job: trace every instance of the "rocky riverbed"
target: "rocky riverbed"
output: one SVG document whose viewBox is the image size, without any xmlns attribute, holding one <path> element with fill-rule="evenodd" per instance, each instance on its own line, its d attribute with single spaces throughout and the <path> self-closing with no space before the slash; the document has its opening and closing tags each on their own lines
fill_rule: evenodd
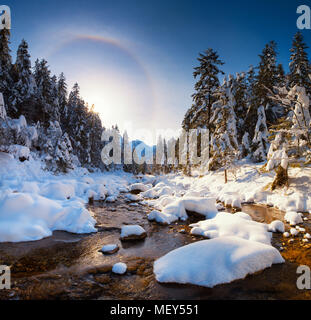
<svg viewBox="0 0 311 320">
<path fill-rule="evenodd" d="M 122 195 L 115 203 L 95 203 L 89 206 L 89 210 L 93 213 L 97 223 L 98 233 L 80 235 L 63 232 L 54 232 L 53 236 L 39 241 L 19 243 L 0 243 L 0 265 L 11 265 L 12 281 L 12 290 L 0 290 L 0 299 L 11 299 L 15 300 L 24 299 L 307 299 L 311 298 L 309 291 L 301 291 L 296 288 L 297 275 L 296 270 L 298 265 L 302 264 L 311 266 L 311 244 L 305 244 L 299 236 L 292 241 L 283 237 L 282 234 L 273 234 L 273 245 L 277 248 L 283 247 L 282 255 L 286 260 L 285 264 L 279 265 L 274 265 L 270 268 L 241 280 L 225 285 L 220 285 L 212 289 L 188 285 L 164 284 L 157 283 L 153 274 L 153 261 L 172 250 L 201 239 L 189 234 L 189 223 L 198 221 L 198 217 L 192 215 L 188 222 L 179 222 L 169 226 L 163 226 L 147 221 L 147 213 L 152 210 L 146 206 L 130 204 Z M 251 215 L 254 220 L 267 223 L 283 217 L 283 213 L 277 210 L 254 205 L 245 205 L 242 210 Z M 120 232 L 122 225 L 138 224 L 146 230 L 147 236 L 144 240 L 124 242 L 120 240 Z M 117 275 L 111 272 L 112 266 L 118 262 L 123 262 L 127 264 L 128 268 L 125 275 Z M 117 243 L 120 249 L 112 255 L 105 255 L 100 251 L 102 245 Z M 309 233 L 311 229 L 309 221 L 305 221 L 303 226 Z"/>
</svg>

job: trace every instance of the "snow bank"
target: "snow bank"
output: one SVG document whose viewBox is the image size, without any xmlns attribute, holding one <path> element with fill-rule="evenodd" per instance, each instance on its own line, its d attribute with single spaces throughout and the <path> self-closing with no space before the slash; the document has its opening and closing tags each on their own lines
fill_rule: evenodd
<svg viewBox="0 0 311 320">
<path fill-rule="evenodd" d="M 154 262 L 154 271 L 157 281 L 164 283 L 170 283 L 193 284 L 208 287 L 213 287 L 219 284 L 228 283 L 238 279 L 243 279 L 248 275 L 272 266 L 272 264 L 283 263 L 284 261 L 278 250 L 271 246 L 256 242 L 234 237 L 222 237 L 217 239 L 200 241 L 177 249 L 170 252 Z"/>
<path fill-rule="evenodd" d="M 215 218 L 209 220 L 201 221 L 197 223 L 189 225 L 192 227 L 191 234 L 196 235 L 202 236 L 207 238 L 212 239 L 220 237 L 233 236 L 252 241 L 267 244 L 271 244 L 271 234 L 268 230 L 268 225 L 260 223 L 240 217 L 237 215 L 224 212 L 219 212 Z"/>
<path fill-rule="evenodd" d="M 85 205 L 91 196 L 94 200 L 102 200 L 111 197 L 110 200 L 116 199 L 122 190 L 128 190 L 128 186 L 135 181 L 132 175 L 124 172 L 89 173 L 86 169 L 78 168 L 67 174 L 55 175 L 42 169 L 42 162 L 30 156 L 28 161 L 21 162 L 9 154 L 0 152 L 0 242 L 10 242 L 38 240 L 51 235 L 54 230 L 60 230 L 77 233 L 85 233 L 97 231 L 94 227 L 95 222 L 89 211 L 85 209 Z"/>
<path fill-rule="evenodd" d="M 91 216 L 89 212 L 84 207 L 84 205 L 77 201 L 69 201 L 65 204 L 34 194 L 20 193 L 10 193 L 3 198 L 0 202 L 0 242 L 8 242 L 29 241 L 38 240 L 51 235 L 53 231 L 58 230 L 66 231 L 76 233 L 87 233 L 96 231 L 95 226 L 96 221 Z"/>
</svg>

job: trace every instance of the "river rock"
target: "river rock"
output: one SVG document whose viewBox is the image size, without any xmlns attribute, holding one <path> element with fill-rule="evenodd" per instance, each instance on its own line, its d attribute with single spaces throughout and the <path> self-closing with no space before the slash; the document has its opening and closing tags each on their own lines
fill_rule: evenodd
<svg viewBox="0 0 311 320">
<path fill-rule="evenodd" d="M 146 232 L 141 226 L 137 225 L 126 225 L 128 226 L 123 226 L 121 230 L 121 234 L 120 239 L 123 241 L 127 241 L 142 240 L 146 238 L 147 234 Z"/>
</svg>

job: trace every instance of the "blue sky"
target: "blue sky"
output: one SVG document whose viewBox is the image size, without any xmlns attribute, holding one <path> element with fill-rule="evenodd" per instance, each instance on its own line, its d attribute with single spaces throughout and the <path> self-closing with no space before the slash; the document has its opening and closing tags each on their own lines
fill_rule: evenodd
<svg viewBox="0 0 311 320">
<path fill-rule="evenodd" d="M 127 127 L 134 139 L 143 134 L 142 129 L 178 129 L 185 113 L 191 103 L 194 81 L 192 77 L 193 67 L 197 65 L 196 59 L 199 52 L 211 47 L 215 49 L 226 63 L 222 68 L 227 74 L 247 70 L 249 65 L 258 63 L 258 55 L 268 41 L 274 40 L 278 43 L 279 60 L 287 69 L 292 38 L 296 31 L 297 6 L 310 1 L 276 0 L 248 1 L 240 0 L 230 1 L 164 0 L 113 0 L 74 0 L 58 1 L 38 0 L 26 1 L 22 0 L 3 3 L 10 6 L 12 13 L 12 42 L 11 47 L 14 55 L 20 39 L 25 38 L 29 43 L 32 60 L 43 57 L 47 59 L 53 73 L 58 74 L 63 70 L 70 86 L 76 81 L 80 84 L 82 96 L 100 112 L 104 125 L 109 126 L 117 122 L 121 128 Z M 303 32 L 306 42 L 310 45 L 311 31 L 307 30 Z"/>
</svg>

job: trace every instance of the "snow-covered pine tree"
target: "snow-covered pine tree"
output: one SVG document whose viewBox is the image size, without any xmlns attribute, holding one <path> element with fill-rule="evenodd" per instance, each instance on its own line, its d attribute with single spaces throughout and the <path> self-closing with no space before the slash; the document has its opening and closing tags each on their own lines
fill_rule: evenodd
<svg viewBox="0 0 311 320">
<path fill-rule="evenodd" d="M 51 110 L 50 117 L 51 121 L 56 121 L 60 122 L 60 111 L 58 93 L 58 85 L 57 78 L 54 74 L 51 78 L 51 86 L 52 84 L 51 93 Z"/>
<path fill-rule="evenodd" d="M 61 118 L 61 126 L 64 127 L 65 127 L 65 123 L 68 115 L 67 106 L 67 94 L 68 96 L 66 79 L 63 72 L 61 73 L 58 78 L 57 87 L 58 94 L 59 110 Z"/>
<path fill-rule="evenodd" d="M 224 72 L 218 68 L 225 63 L 219 59 L 217 52 L 210 48 L 203 53 L 200 53 L 198 58 L 199 66 L 194 68 L 193 76 L 197 81 L 195 84 L 195 92 L 192 96 L 193 100 L 193 105 L 190 111 L 187 113 L 183 123 L 183 128 L 186 130 L 199 127 L 204 128 L 208 128 L 210 123 L 212 103 L 216 101 L 213 95 L 215 91 L 219 85 L 219 81 L 218 76 Z"/>
<path fill-rule="evenodd" d="M 258 68 L 258 73 L 255 78 L 250 89 L 251 94 L 248 111 L 246 116 L 245 125 L 250 136 L 253 137 L 255 133 L 255 130 L 258 119 L 258 109 L 260 106 L 264 106 L 264 112 L 266 112 L 267 120 L 270 123 L 274 123 L 279 116 L 277 113 L 278 109 L 275 108 L 275 105 L 269 96 L 268 92 L 274 88 L 278 83 L 278 69 L 276 63 L 276 43 L 273 41 L 267 44 L 263 50 L 261 55 L 259 55 L 260 61 Z M 250 75 L 253 76 L 253 73 Z"/>
<path fill-rule="evenodd" d="M 238 154 L 238 145 L 236 123 L 236 116 L 234 109 L 236 102 L 230 88 L 230 84 L 225 78 L 223 85 L 219 88 L 217 93 L 218 99 L 212 106 L 212 113 L 211 122 L 214 126 L 211 138 L 211 151 L 212 157 L 211 157 L 208 165 L 210 170 L 214 170 L 224 166 L 225 172 L 225 182 L 227 182 L 227 171 L 237 158 Z"/>
<path fill-rule="evenodd" d="M 28 52 L 28 45 L 26 41 L 22 40 L 18 48 L 17 53 L 16 62 L 13 68 L 14 68 L 15 82 L 14 80 L 13 90 L 11 98 L 11 104 L 14 110 L 16 110 L 15 116 L 23 115 L 30 120 L 29 113 L 31 114 L 35 104 L 35 97 L 36 85 L 35 80 L 32 74 L 31 68 L 31 64 L 30 55 Z"/>
<path fill-rule="evenodd" d="M 50 126 L 46 129 L 43 127 L 40 128 L 40 146 L 41 152 L 46 164 L 46 169 L 56 172 L 67 172 L 74 167 L 73 164 L 72 152 L 72 148 L 70 140 L 67 133 L 63 133 L 59 123 L 56 120 L 55 122 L 50 122 Z"/>
<path fill-rule="evenodd" d="M 257 121 L 255 129 L 254 137 L 253 137 L 251 149 L 252 151 L 252 157 L 255 162 L 261 162 L 265 160 L 269 146 L 268 137 L 268 130 L 266 122 L 266 118 L 265 111 L 263 106 L 260 106 L 258 109 Z"/>
<path fill-rule="evenodd" d="M 3 95 L 5 100 L 6 110 L 9 117 L 14 116 L 16 111 L 15 109 L 11 107 L 10 103 L 11 99 L 13 82 L 12 75 L 12 60 L 9 47 L 10 41 L 9 42 L 10 36 L 10 31 L 6 29 L 2 29 L 0 32 L 0 91 Z"/>
<path fill-rule="evenodd" d="M 47 61 L 43 59 L 39 62 L 38 58 L 35 62 L 34 72 L 34 76 L 36 83 L 37 87 L 36 94 L 36 98 L 37 102 L 35 108 L 34 108 L 29 120 L 36 123 L 39 120 L 44 126 L 48 127 L 50 120 L 55 120 L 55 113 L 54 106 L 55 98 L 53 95 L 53 88 L 54 86 L 50 76 L 50 71 L 47 64 Z"/>
<path fill-rule="evenodd" d="M 79 160 L 82 165 L 91 165 L 91 157 L 90 128 L 88 124 L 88 109 L 85 103 L 80 96 L 80 90 L 79 86 L 76 82 L 72 90 L 69 95 L 68 104 L 68 128 L 67 132 L 71 140 L 74 152 L 77 156 Z"/>
<path fill-rule="evenodd" d="M 297 32 L 294 37 L 291 50 L 290 48 L 291 55 L 290 58 L 291 61 L 289 65 L 290 70 L 289 77 L 289 83 L 290 89 L 296 85 L 300 86 L 305 88 L 308 94 L 311 94 L 311 80 L 309 76 L 311 73 L 311 68 L 309 60 L 307 51 L 308 47 L 304 42 L 303 36 L 301 32 Z"/>
</svg>

